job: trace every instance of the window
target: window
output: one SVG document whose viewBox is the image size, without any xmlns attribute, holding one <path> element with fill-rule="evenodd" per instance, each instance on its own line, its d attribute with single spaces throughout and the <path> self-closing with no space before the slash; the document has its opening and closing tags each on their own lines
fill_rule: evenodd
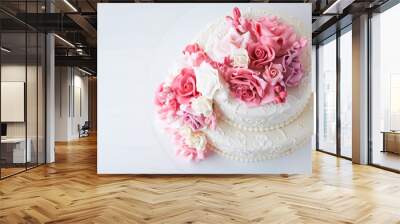
<svg viewBox="0 0 400 224">
<path fill-rule="evenodd" d="M 343 31 L 340 37 L 340 154 L 345 157 L 352 158 L 352 37 L 351 26 Z"/>
<path fill-rule="evenodd" d="M 317 149 L 326 152 L 350 159 L 352 156 L 352 69 L 352 27 L 350 24 L 335 35 L 331 36 L 326 40 L 319 44 L 317 61 L 318 65 L 317 90 L 317 128 Z"/>
<path fill-rule="evenodd" d="M 336 90 L 336 76 L 337 78 L 336 69 L 336 40 L 334 36 L 331 40 L 319 46 L 318 51 L 318 82 L 318 100 L 317 104 L 318 108 L 318 143 L 317 148 L 321 150 L 332 153 L 336 153 Z"/>
<path fill-rule="evenodd" d="M 371 135 L 372 146 L 370 154 L 370 159 L 373 164 L 397 170 L 400 170 L 400 102 L 399 98 L 400 94 L 400 69 L 398 59 L 398 53 L 400 49 L 398 42 L 400 38 L 400 34 L 396 28 L 400 19 L 400 5 L 397 5 L 379 14 L 375 14 L 371 19 L 372 39 L 371 48 L 371 74 L 370 115 L 371 127 L 370 131 Z"/>
<path fill-rule="evenodd" d="M 6 26 L 0 25 L 0 45 L 1 49 L 0 66 L 0 88 L 1 92 L 0 103 L 1 142 L 0 147 L 0 178 L 4 178 L 37 166 L 41 164 L 45 163 L 45 60 L 46 56 L 45 47 L 46 41 L 44 33 L 14 21 L 14 19 L 8 15 L 0 12 L 0 16 L 11 23 Z M 44 5 L 44 1 L 36 1 L 32 2 L 18 2 L 19 12 L 21 16 L 25 13 L 38 13 L 42 10 L 40 6 Z M 12 2 L 1 2 L 0 6 L 4 6 Z"/>
</svg>

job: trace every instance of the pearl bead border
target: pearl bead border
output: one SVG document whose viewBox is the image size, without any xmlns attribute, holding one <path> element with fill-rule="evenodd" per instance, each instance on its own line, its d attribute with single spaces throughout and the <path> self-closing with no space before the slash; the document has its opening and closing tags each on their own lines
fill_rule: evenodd
<svg viewBox="0 0 400 224">
<path fill-rule="evenodd" d="M 296 120 L 302 115 L 306 108 L 311 102 L 310 98 L 311 99 L 313 95 L 312 92 L 311 92 L 306 102 L 303 106 L 303 109 L 290 118 L 286 121 L 282 122 L 278 124 L 267 127 L 266 128 L 260 127 L 255 128 L 242 125 L 235 123 L 230 120 L 222 115 L 220 115 L 220 119 L 227 123 L 229 125 L 244 131 L 255 132 L 262 132 L 269 131 L 281 128 L 286 126 L 292 123 Z"/>
</svg>

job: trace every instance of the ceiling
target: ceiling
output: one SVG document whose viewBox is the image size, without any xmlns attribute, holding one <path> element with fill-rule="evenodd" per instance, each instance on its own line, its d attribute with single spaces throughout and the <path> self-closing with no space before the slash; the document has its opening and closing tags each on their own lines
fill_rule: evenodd
<svg viewBox="0 0 400 224">
<path fill-rule="evenodd" d="M 0 5 L 0 19 L 2 32 L 9 33 L 3 38 L 10 38 L 6 41 L 16 42 L 12 44 L 17 50 L 19 45 L 24 46 L 20 36 L 19 32 L 28 28 L 33 31 L 46 32 L 55 32 L 58 36 L 56 39 L 56 65 L 62 65 L 79 66 L 87 69 L 95 73 L 96 69 L 97 45 L 97 3 L 158 2 L 188 2 L 176 0 L 169 1 L 161 0 L 51 0 L 47 0 L 47 8 L 46 5 L 46 0 L 1 0 Z M 313 39 L 318 40 L 329 34 L 326 30 L 335 25 L 337 21 L 346 17 L 353 16 L 363 12 L 367 9 L 373 8 L 382 4 L 388 0 L 294 0 L 290 1 L 278 0 L 257 0 L 245 1 L 236 1 L 237 2 L 259 2 L 282 3 L 312 3 L 313 17 L 312 16 L 313 28 Z M 232 2 L 223 0 L 213 1 L 210 0 L 207 2 Z M 206 2 L 208 1 L 202 1 L 193 0 L 189 2 Z"/>
</svg>

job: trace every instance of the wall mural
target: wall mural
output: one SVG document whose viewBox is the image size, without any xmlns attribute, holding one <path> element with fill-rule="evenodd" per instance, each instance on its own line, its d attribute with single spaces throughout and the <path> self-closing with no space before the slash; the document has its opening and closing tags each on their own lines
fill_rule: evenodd
<svg viewBox="0 0 400 224">
<path fill-rule="evenodd" d="M 232 16 L 227 15 L 224 20 L 217 21 L 201 33 L 196 41 L 186 46 L 181 57 L 176 66 L 178 70 L 170 75 L 159 87 L 156 93 L 155 101 L 160 119 L 164 121 L 165 129 L 173 135 L 177 154 L 198 162 L 214 152 L 232 159 L 251 162 L 279 157 L 290 153 L 312 136 L 311 90 L 308 70 L 306 73 L 301 57 L 307 45 L 307 39 L 297 34 L 293 27 L 278 17 L 265 14 L 261 11 L 250 11 L 242 16 L 239 8 L 235 7 Z"/>
<path fill-rule="evenodd" d="M 99 126 L 105 125 L 123 136 L 130 136 L 118 130 L 127 130 L 131 135 L 131 141 L 118 141 L 122 137 L 108 131 L 99 131 L 99 173 L 307 173 L 311 172 L 311 138 L 313 134 L 313 95 L 311 85 L 310 53 L 311 49 L 311 9 L 309 4 L 123 4 L 125 8 L 101 3 L 99 13 L 99 115 Z M 124 87 L 123 81 L 133 80 L 135 88 L 127 89 L 131 98 L 126 103 L 133 102 L 137 105 L 147 105 L 133 110 L 129 105 L 119 105 L 120 100 L 114 100 L 112 108 L 105 106 L 110 96 L 102 98 L 102 87 L 105 95 L 112 94 L 113 82 L 107 75 L 110 66 L 101 62 L 112 61 L 114 68 L 122 65 L 122 69 L 113 72 L 114 79 L 119 76 L 119 89 Z M 130 65 L 134 65 L 135 79 L 129 71 L 124 70 L 123 60 L 118 60 L 117 48 L 121 56 L 127 49 L 118 48 L 118 43 L 109 41 L 123 41 L 127 39 L 135 52 L 131 54 Z M 111 18 L 112 11 L 119 12 L 119 16 L 127 21 L 141 21 L 139 25 L 132 24 L 133 35 L 122 37 L 108 37 L 111 30 L 115 36 L 124 35 L 120 29 L 110 26 L 118 23 L 118 19 Z M 107 161 L 110 155 L 115 158 L 121 158 L 123 165 Z M 116 127 L 115 123 L 124 117 L 126 125 L 131 124 L 131 129 L 123 125 Z M 109 117 L 118 110 L 122 117 Z M 121 145 L 124 150 L 114 150 Z M 130 161 L 126 156 L 134 157 Z"/>
</svg>

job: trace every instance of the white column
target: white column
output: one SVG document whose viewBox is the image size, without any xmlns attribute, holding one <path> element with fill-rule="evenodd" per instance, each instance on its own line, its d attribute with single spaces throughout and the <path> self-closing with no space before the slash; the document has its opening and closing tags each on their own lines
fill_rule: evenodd
<svg viewBox="0 0 400 224">
<path fill-rule="evenodd" d="M 47 60 L 47 68 L 46 84 L 47 88 L 46 93 L 46 101 L 47 105 L 46 112 L 46 141 L 47 145 L 46 152 L 46 163 L 51 163 L 55 161 L 55 147 L 54 143 L 55 127 L 55 51 L 54 34 L 47 34 L 46 39 L 47 50 L 46 54 Z"/>
<path fill-rule="evenodd" d="M 363 15 L 353 20 L 352 29 L 352 53 L 353 51 L 352 60 L 353 68 L 352 91 L 353 97 L 352 104 L 352 159 L 354 163 L 363 164 L 367 164 L 368 160 L 368 15 Z"/>
<path fill-rule="evenodd" d="M 46 97 L 46 163 L 50 163 L 55 162 L 55 146 L 54 142 L 55 130 L 55 45 L 54 34 L 50 33 L 46 35 Z M 54 6 L 51 1 L 46 1 L 46 12 L 54 12 Z"/>
</svg>

